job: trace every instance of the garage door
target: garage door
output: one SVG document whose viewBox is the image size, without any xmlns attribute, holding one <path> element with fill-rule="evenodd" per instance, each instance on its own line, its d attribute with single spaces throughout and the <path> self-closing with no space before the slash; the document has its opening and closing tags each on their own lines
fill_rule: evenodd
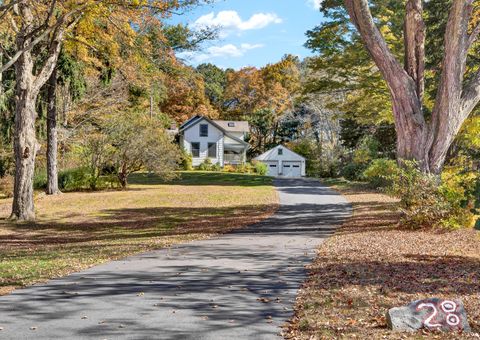
<svg viewBox="0 0 480 340">
<path fill-rule="evenodd" d="M 268 162 L 270 163 L 266 163 L 268 167 L 268 170 L 267 175 L 270 176 L 278 176 L 279 171 L 278 162 Z"/>
<path fill-rule="evenodd" d="M 283 176 L 288 177 L 301 177 L 301 162 L 284 162 L 283 165 Z"/>
</svg>

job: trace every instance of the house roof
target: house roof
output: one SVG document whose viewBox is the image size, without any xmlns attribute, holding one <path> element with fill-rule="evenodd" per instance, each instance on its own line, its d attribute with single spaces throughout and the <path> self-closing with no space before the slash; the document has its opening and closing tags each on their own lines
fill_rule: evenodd
<svg viewBox="0 0 480 340">
<path fill-rule="evenodd" d="M 247 133 L 250 131 L 249 127 L 249 123 L 246 121 L 232 121 L 218 120 L 214 120 L 214 122 L 218 124 L 220 126 L 226 131 L 231 132 L 243 132 Z"/>
<path fill-rule="evenodd" d="M 250 144 L 230 134 L 229 132 L 234 132 L 225 130 L 222 126 L 217 123 L 218 122 L 210 119 L 210 118 L 203 116 L 198 115 L 188 120 L 183 124 L 181 126 L 178 132 L 182 132 L 187 129 L 195 125 L 200 122 L 200 121 L 205 120 L 220 130 L 227 136 L 233 140 L 241 144 L 248 146 L 250 146 Z"/>
<path fill-rule="evenodd" d="M 203 117 L 199 115 L 197 115 L 193 117 L 184 122 L 180 127 L 179 130 L 180 131 L 184 130 L 185 128 L 193 124 L 198 121 Z"/>
<path fill-rule="evenodd" d="M 255 160 L 262 161 L 277 160 L 281 159 L 285 161 L 305 161 L 305 158 L 294 152 L 282 145 L 279 145 L 271 149 L 266 152 L 255 158 Z M 277 150 L 280 149 L 280 148 L 284 150 L 283 155 L 279 156 Z"/>
</svg>

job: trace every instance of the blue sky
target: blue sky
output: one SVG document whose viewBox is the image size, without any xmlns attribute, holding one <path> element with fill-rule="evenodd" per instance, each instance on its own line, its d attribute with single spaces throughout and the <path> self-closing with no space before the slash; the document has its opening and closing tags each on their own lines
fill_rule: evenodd
<svg viewBox="0 0 480 340">
<path fill-rule="evenodd" d="M 321 23 L 322 16 L 318 9 L 321 0 L 217 0 L 214 4 L 202 6 L 184 15 L 170 19 L 175 23 L 181 22 L 193 28 L 213 25 L 221 28 L 219 40 L 207 43 L 202 50 L 194 53 L 182 53 L 178 55 L 187 63 L 195 66 L 204 62 L 209 62 L 224 68 L 230 67 L 236 69 L 248 66 L 255 66 L 260 67 L 268 63 L 273 63 L 281 59 L 283 55 L 288 53 L 297 55 L 303 58 L 311 54 L 309 50 L 303 47 L 306 40 L 305 32 Z"/>
</svg>

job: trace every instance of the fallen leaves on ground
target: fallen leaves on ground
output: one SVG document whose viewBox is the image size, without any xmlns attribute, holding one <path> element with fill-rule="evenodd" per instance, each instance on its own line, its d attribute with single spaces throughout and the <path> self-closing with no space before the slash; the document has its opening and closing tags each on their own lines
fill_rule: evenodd
<svg viewBox="0 0 480 340">
<path fill-rule="evenodd" d="M 434 230 L 404 230 L 398 226 L 400 215 L 395 211 L 396 201 L 388 196 L 359 187 L 352 186 L 339 189 L 354 206 L 354 214 L 333 237 L 319 247 L 317 259 L 309 267 L 309 278 L 299 293 L 295 309 L 295 317 L 285 328 L 284 336 L 291 339 L 418 339 L 424 338 L 447 339 L 459 339 L 478 338 L 480 330 L 480 240 L 478 231 L 466 229 L 449 232 Z M 464 302 L 474 334 L 449 334 L 422 332 L 411 334 L 400 334 L 389 331 L 386 326 L 385 315 L 389 308 L 406 305 L 413 300 L 435 297 L 452 299 L 459 298 Z"/>
</svg>

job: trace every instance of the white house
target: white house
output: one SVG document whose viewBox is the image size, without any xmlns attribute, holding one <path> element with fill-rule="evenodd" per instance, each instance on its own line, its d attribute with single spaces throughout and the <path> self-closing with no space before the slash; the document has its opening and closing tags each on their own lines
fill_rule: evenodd
<svg viewBox="0 0 480 340">
<path fill-rule="evenodd" d="M 279 145 L 274 148 L 255 158 L 254 160 L 265 163 L 268 167 L 268 175 L 271 176 L 296 177 L 301 177 L 306 175 L 306 159 L 294 152 L 283 146 Z"/>
<path fill-rule="evenodd" d="M 245 140 L 249 130 L 248 122 L 242 121 L 230 121 L 212 120 L 206 117 L 196 115 L 184 123 L 179 129 L 180 141 L 180 145 L 188 152 L 192 155 L 193 166 L 198 166 L 208 158 L 211 160 L 212 164 L 218 164 L 223 167 L 228 164 L 235 165 L 246 163 L 246 153 L 250 146 Z"/>
</svg>

